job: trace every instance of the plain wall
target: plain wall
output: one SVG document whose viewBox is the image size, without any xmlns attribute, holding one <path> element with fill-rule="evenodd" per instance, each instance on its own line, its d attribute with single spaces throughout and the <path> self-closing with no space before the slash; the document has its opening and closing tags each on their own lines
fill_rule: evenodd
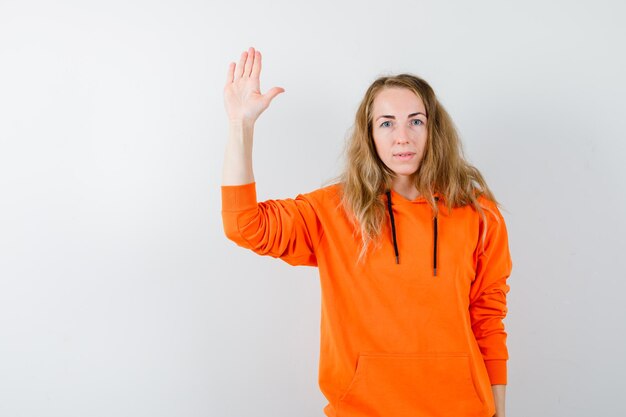
<svg viewBox="0 0 626 417">
<path fill-rule="evenodd" d="M 468 160 L 481 170 L 504 209 L 513 261 L 506 325 L 510 357 L 506 416 L 626 416 L 622 395 L 626 361 L 624 249 L 626 245 L 625 44 L 624 3 L 619 1 L 318 1 L 312 2 L 243 0 L 236 2 L 186 1 L 0 1 L 0 416 L 6 417 L 323 416 L 324 399 L 317 384 L 320 306 L 319 271 L 248 252 L 226 239 L 222 231 L 220 185 L 227 126 L 222 93 L 229 64 L 251 45 L 263 52 L 262 92 L 276 85 L 285 88 L 258 121 L 255 129 L 254 166 L 259 199 L 284 198 L 311 191 L 340 172 L 345 137 L 367 86 L 380 75 L 409 71 L 428 80 L 459 128 Z"/>
</svg>

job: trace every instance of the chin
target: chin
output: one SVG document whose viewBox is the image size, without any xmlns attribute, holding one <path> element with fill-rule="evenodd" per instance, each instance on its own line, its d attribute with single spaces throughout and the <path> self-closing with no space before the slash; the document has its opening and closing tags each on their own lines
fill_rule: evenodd
<svg viewBox="0 0 626 417">
<path fill-rule="evenodd" d="M 413 169 L 408 169 L 394 170 L 395 174 L 399 176 L 410 176 L 414 175 L 417 171 L 417 168 Z"/>
</svg>

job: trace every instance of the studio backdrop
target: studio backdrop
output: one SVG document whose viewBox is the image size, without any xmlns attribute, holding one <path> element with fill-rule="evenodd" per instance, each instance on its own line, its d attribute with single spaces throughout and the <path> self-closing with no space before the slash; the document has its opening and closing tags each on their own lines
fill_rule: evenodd
<svg viewBox="0 0 626 417">
<path fill-rule="evenodd" d="M 626 361 L 624 249 L 626 245 L 626 156 L 624 6 L 621 1 L 314 1 L 28 1 L 0 0 L 0 417 L 241 417 L 322 417 L 326 400 L 319 391 L 320 291 L 318 269 L 296 266 L 240 248 L 223 236 L 220 187 L 228 124 L 222 94 L 229 64 L 251 45 L 263 52 L 262 92 L 277 85 L 286 89 L 259 118 L 254 131 L 254 170 L 259 200 L 294 197 L 322 186 L 341 171 L 345 140 L 366 87 L 378 76 L 409 72 L 428 80 L 460 131 L 467 159 L 480 169 L 503 209 L 513 264 L 505 323 L 509 353 L 506 416 L 626 416 L 622 395 Z"/>
</svg>

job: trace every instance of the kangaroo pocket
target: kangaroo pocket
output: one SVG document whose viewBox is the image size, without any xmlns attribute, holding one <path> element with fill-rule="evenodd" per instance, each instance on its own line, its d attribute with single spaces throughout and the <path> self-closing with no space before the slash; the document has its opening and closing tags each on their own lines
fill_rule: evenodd
<svg viewBox="0 0 626 417">
<path fill-rule="evenodd" d="M 460 352 L 414 353 L 367 353 L 359 355 L 355 373 L 348 387 L 339 400 L 337 411 L 337 417 L 449 417 L 453 416 L 474 417 L 485 417 L 488 411 L 477 394 L 471 372 L 468 353 Z"/>
</svg>

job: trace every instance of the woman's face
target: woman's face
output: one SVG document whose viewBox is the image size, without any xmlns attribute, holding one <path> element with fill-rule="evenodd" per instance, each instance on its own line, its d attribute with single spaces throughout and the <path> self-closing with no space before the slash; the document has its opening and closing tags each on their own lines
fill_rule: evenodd
<svg viewBox="0 0 626 417">
<path fill-rule="evenodd" d="M 427 121 L 425 107 L 421 99 L 415 93 L 408 89 L 399 87 L 387 87 L 379 91 L 373 102 L 372 109 L 373 120 L 372 125 L 372 133 L 378 155 L 386 166 L 396 173 L 398 180 L 407 180 L 417 171 L 425 148 L 427 137 L 427 130 L 426 125 Z"/>
</svg>

